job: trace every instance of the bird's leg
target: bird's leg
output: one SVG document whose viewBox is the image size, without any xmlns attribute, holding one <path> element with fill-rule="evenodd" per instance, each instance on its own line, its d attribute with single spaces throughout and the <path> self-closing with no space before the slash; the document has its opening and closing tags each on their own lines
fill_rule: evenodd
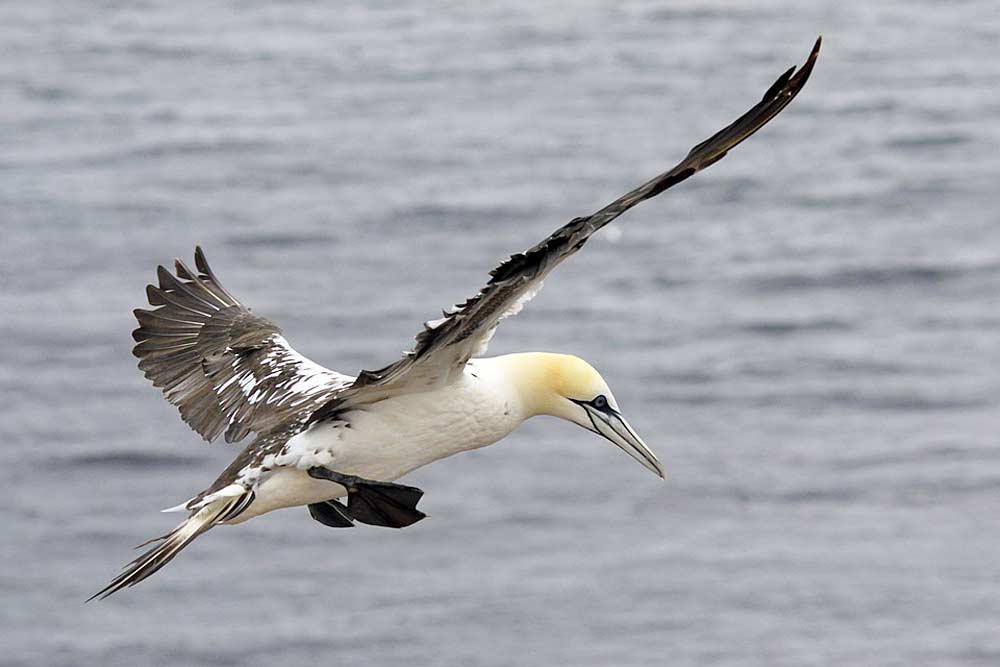
<svg viewBox="0 0 1000 667">
<path fill-rule="evenodd" d="M 398 528 L 406 527 L 424 518 L 425 514 L 415 507 L 424 493 L 419 488 L 392 483 L 370 480 L 355 476 L 342 474 L 321 466 L 308 468 L 308 474 L 314 478 L 334 482 L 344 487 L 348 493 L 347 507 L 342 509 L 352 519 L 371 525 Z"/>
</svg>

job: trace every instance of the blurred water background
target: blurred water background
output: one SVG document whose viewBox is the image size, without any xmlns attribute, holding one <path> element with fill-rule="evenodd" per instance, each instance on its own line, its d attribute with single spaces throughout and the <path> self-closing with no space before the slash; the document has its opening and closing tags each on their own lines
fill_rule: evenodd
<svg viewBox="0 0 1000 667">
<path fill-rule="evenodd" d="M 684 1 L 579 3 L 47 2 L 0 4 L 0 337 L 0 454 L 6 477 L 0 581 L 0 664 L 21 666 L 350 664 L 575 665 L 1000 665 L 1000 211 L 996 202 L 1000 164 L 1000 15 L 994 2 L 754 2 Z M 426 318 L 473 293 L 496 262 L 676 162 L 692 146 L 750 107 L 783 69 L 803 60 L 820 32 L 826 44 L 811 82 L 780 118 L 721 163 L 631 214 L 554 274 L 531 306 L 501 327 L 490 351 L 551 350 L 579 353 L 604 373 L 632 422 L 668 466 L 665 484 L 596 437 L 554 420 L 533 420 L 498 446 L 441 462 L 406 478 L 425 489 L 430 519 L 404 531 L 326 529 L 295 508 L 201 538 L 156 577 L 103 603 L 81 604 L 130 558 L 130 546 L 170 528 L 177 517 L 156 514 L 206 486 L 238 449 L 201 443 L 135 368 L 129 333 L 155 266 L 203 245 L 226 286 L 258 312 L 279 320 L 297 350 L 349 373 L 394 360 Z"/>
</svg>

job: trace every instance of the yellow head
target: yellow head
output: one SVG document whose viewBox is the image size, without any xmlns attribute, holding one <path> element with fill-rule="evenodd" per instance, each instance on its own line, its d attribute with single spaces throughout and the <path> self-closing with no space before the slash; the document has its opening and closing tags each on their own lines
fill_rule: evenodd
<svg viewBox="0 0 1000 667">
<path fill-rule="evenodd" d="M 504 358 L 509 376 L 517 387 L 528 415 L 550 415 L 573 422 L 606 438 L 660 477 L 664 476 L 662 467 L 656 457 L 624 419 L 619 410 L 617 402 L 604 379 L 590 364 L 576 356 L 550 353 L 524 353 L 511 355 Z"/>
</svg>

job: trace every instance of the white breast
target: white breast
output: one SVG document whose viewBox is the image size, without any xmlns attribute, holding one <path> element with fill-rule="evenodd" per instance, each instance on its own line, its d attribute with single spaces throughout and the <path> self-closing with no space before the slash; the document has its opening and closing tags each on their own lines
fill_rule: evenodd
<svg viewBox="0 0 1000 667">
<path fill-rule="evenodd" d="M 461 379 L 442 389 L 388 399 L 347 416 L 350 424 L 333 447 L 332 468 L 371 479 L 391 481 L 419 467 L 456 453 L 492 444 L 508 434 L 525 418 L 520 402 L 507 383 L 489 372 L 492 368 L 481 359 L 469 363 Z"/>
<path fill-rule="evenodd" d="M 282 507 L 302 505 L 342 496 L 346 491 L 338 485 L 309 477 L 305 469 L 317 465 L 324 465 L 337 472 L 380 481 L 392 481 L 424 465 L 456 453 L 492 444 L 509 434 L 525 417 L 520 399 L 488 359 L 470 361 L 461 380 L 439 390 L 391 398 L 345 415 L 346 424 L 320 423 L 288 441 L 284 454 L 278 457 L 280 466 L 259 482 L 256 501 L 236 522 Z"/>
</svg>

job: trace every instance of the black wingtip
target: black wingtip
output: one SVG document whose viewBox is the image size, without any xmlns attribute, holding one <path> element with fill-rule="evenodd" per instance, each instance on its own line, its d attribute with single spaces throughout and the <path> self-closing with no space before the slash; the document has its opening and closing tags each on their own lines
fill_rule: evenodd
<svg viewBox="0 0 1000 667">
<path fill-rule="evenodd" d="M 202 274 L 213 278 L 205 253 L 200 245 L 196 245 L 194 252 L 195 264 L 197 270 Z"/>
<path fill-rule="evenodd" d="M 162 265 L 158 265 L 156 268 L 156 272 L 159 289 L 164 290 L 171 288 L 173 286 L 174 278 L 172 274 Z"/>
<path fill-rule="evenodd" d="M 802 70 L 808 72 L 804 75 L 808 78 L 808 73 L 812 68 L 820 52 L 822 44 L 822 35 L 819 35 L 816 40 L 808 58 L 806 63 L 802 66 Z"/>
<path fill-rule="evenodd" d="M 818 56 L 822 43 L 822 36 L 818 36 L 806 61 L 801 67 L 792 66 L 782 74 L 762 96 L 761 101 L 765 102 L 784 92 L 791 93 L 801 89 L 810 75 Z"/>
<path fill-rule="evenodd" d="M 197 282 L 197 275 L 191 271 L 185 263 L 179 258 L 175 258 L 174 263 L 175 272 L 178 277 L 184 280 L 195 282 Z"/>
<path fill-rule="evenodd" d="M 777 95 L 785 87 L 795 71 L 797 66 L 792 66 L 781 75 L 769 88 L 763 95 L 761 99 L 762 102 L 768 101 Z"/>
<path fill-rule="evenodd" d="M 822 35 L 818 36 L 810 53 L 805 63 L 800 67 L 798 72 L 793 77 L 796 81 L 795 87 L 796 91 L 802 88 L 809 77 L 812 71 L 821 49 L 822 41 Z"/>
<path fill-rule="evenodd" d="M 166 303 L 162 298 L 157 287 L 149 283 L 146 288 L 146 294 L 148 303 L 153 306 L 161 306 Z"/>
</svg>

